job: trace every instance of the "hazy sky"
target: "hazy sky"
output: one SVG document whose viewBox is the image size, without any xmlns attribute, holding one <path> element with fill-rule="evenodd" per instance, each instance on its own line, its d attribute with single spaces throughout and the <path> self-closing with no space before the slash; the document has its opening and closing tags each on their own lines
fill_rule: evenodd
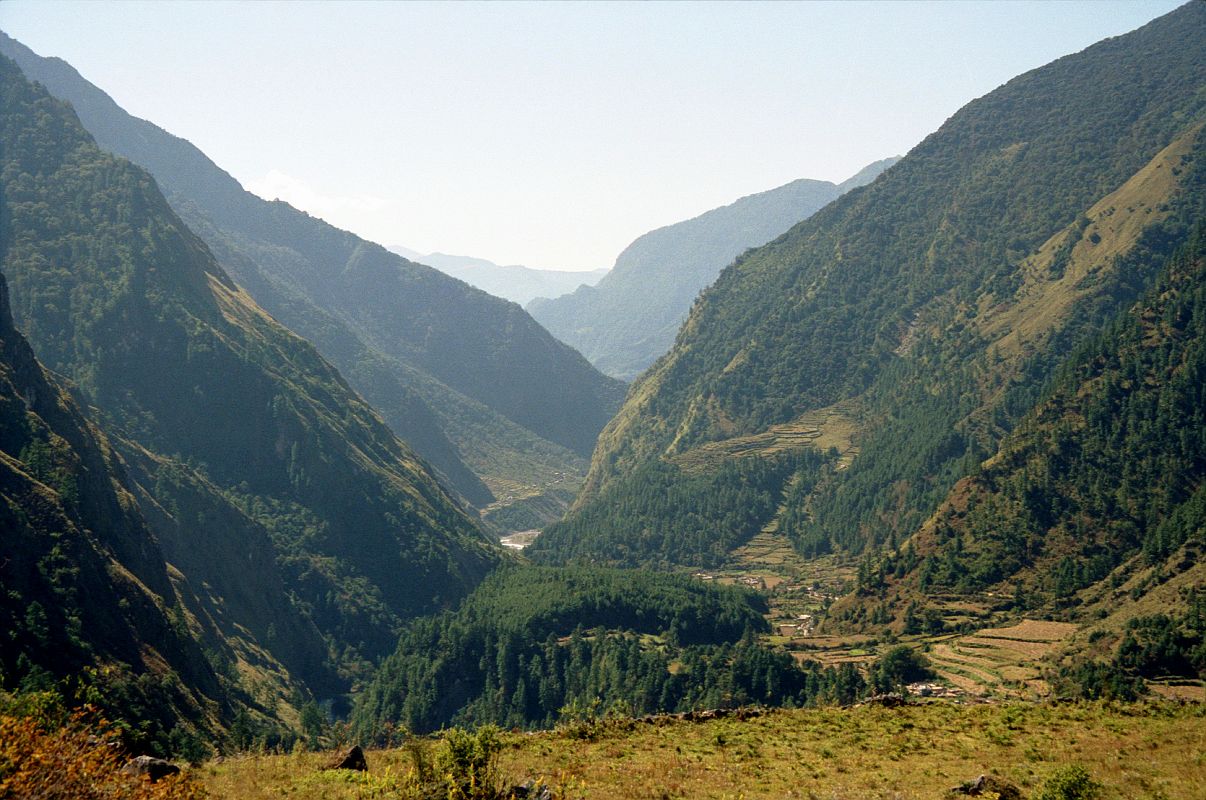
<svg viewBox="0 0 1206 800">
<path fill-rule="evenodd" d="M 42 55 L 62 56 L 130 112 L 190 140 L 255 193 L 284 200 L 375 241 L 541 267 L 580 270 L 610 265 L 620 250 L 641 233 L 802 177 L 841 181 L 870 161 L 909 150 L 961 106 L 1024 71 L 1137 27 L 1181 4 L 1173 0 L 1123 2 L 875 3 L 379 3 L 61 2 L 0 1 L 0 27 Z"/>
</svg>

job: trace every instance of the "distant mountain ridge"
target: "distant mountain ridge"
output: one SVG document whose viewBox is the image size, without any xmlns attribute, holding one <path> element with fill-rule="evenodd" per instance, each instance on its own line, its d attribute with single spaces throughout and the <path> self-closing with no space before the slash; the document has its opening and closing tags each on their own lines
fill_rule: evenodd
<svg viewBox="0 0 1206 800">
<path fill-rule="evenodd" d="M 0 33 L 0 52 L 15 59 L 25 73 L 77 108 L 80 120 L 102 146 L 151 171 L 175 211 L 206 243 L 224 269 L 271 315 L 314 343 L 383 416 L 387 424 L 431 463 L 454 489 L 478 508 L 533 497 L 539 506 L 559 494 L 566 481 L 577 485 L 598 432 L 622 402 L 624 385 L 597 372 L 580 355 L 551 336 L 516 305 L 474 289 L 430 267 L 415 264 L 280 202 L 268 202 L 252 195 L 190 143 L 128 114 L 62 60 L 42 57 Z"/>
<path fill-rule="evenodd" d="M 764 244 L 851 189 L 870 182 L 898 159 L 890 158 L 872 163 L 841 184 L 805 179 L 749 196 L 685 221 L 660 228 L 636 239 L 617 257 L 614 267 L 594 286 L 586 285 L 562 297 L 534 299 L 528 306 L 529 312 L 554 335 L 578 349 L 602 372 L 630 381 L 669 349 L 696 296 L 718 276 L 722 269 L 745 250 Z"/>
<path fill-rule="evenodd" d="M 411 261 L 431 266 L 490 294 L 524 305 L 538 297 L 556 297 L 575 290 L 578 286 L 595 284 L 609 271 L 604 268 L 586 271 L 568 271 L 539 269 L 518 265 L 499 265 L 486 259 L 435 252 L 426 255 L 402 246 L 394 245 L 386 248 Z"/>
</svg>

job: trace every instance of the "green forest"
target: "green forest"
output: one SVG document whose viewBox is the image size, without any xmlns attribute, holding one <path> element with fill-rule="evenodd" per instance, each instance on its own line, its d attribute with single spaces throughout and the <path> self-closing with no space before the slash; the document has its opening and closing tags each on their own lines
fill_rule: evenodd
<svg viewBox="0 0 1206 800">
<path fill-rule="evenodd" d="M 450 604 L 468 592 L 501 557 L 466 511 L 309 343 L 281 327 L 232 282 L 200 240 L 176 217 L 146 172 L 97 148 L 68 106 L 25 79 L 11 60 L 0 61 L 0 122 L 5 239 L 3 264 L 14 320 L 45 365 L 72 382 L 92 420 L 105 428 L 120 459 L 121 503 L 142 516 L 166 559 L 192 582 L 178 593 L 163 574 L 150 584 L 177 621 L 212 654 L 198 661 L 241 681 L 272 687 L 250 704 L 271 720 L 274 704 L 311 689 L 325 696 L 342 694 L 375 658 L 392 650 L 403 619 Z M 70 499 L 72 492 L 47 443 L 23 443 L 11 452 Z M 131 541 L 114 545 L 122 567 L 142 576 L 143 547 Z M 104 532 L 112 515 L 88 513 L 79 527 Z M 215 718 L 230 718 L 233 706 L 213 708 Z"/>
<path fill-rule="evenodd" d="M 833 457 L 808 448 L 772 458 L 753 457 L 724 460 L 714 471 L 688 472 L 676 465 L 659 460 L 640 466 L 629 481 L 608 488 L 604 500 L 547 528 L 527 553 L 540 563 L 585 562 L 631 567 L 661 567 L 680 565 L 710 568 L 722 562 L 728 552 L 744 543 L 775 516 L 787 485 L 795 474 L 812 474 Z"/>
<path fill-rule="evenodd" d="M 1160 565 L 1189 542 L 1198 553 L 1206 542 L 1206 329 L 1206 227 L 1199 226 L 1186 244 L 1172 256 L 1144 299 L 1075 351 L 1057 373 L 1049 396 L 1016 428 L 985 468 L 976 470 L 961 491 L 959 504 L 945 506 L 929 536 L 917 545 L 929 551 L 906 571 L 921 591 L 952 590 L 968 593 L 1020 578 L 1025 606 L 1036 607 L 1048 601 L 1068 603 L 1077 591 L 1103 579 L 1137 553 L 1149 565 Z M 890 558 L 884 570 L 895 573 L 896 561 Z"/>
<path fill-rule="evenodd" d="M 493 723 L 509 727 L 546 727 L 558 721 L 581 722 L 615 709 L 630 715 L 754 705 L 796 705 L 852 702 L 865 693 L 866 682 L 855 668 L 823 669 L 815 663 L 800 665 L 788 654 L 758 644 L 755 635 L 765 630 L 763 599 L 747 590 L 703 584 L 686 576 L 595 568 L 515 567 L 496 570 L 456 611 L 415 621 L 403 632 L 397 651 L 383 662 L 372 684 L 362 693 L 353 717 L 354 728 L 364 739 L 389 739 L 391 727 L 422 733 L 453 724 Z"/>
<path fill-rule="evenodd" d="M 1203 113 L 1196 27 L 1165 18 L 1121 41 L 1106 42 L 1018 78 L 963 109 L 874 184 L 850 192 L 766 246 L 740 256 L 697 301 L 672 350 L 637 381 L 622 412 L 602 435 L 584 493 L 567 519 L 605 517 L 611 498 L 640 490 L 642 468 L 706 442 L 755 433 L 841 401 L 855 409 L 859 454 L 848 469 L 821 477 L 807 498 L 809 516 L 791 523 L 804 553 L 838 549 L 854 553 L 903 540 L 934 511 L 957 480 L 994 451 L 1003 436 L 1040 399 L 1060 362 L 1139 296 L 1193 224 L 1202 194 L 1200 124 Z M 1103 209 L 1092 231 L 1084 225 L 1086 211 L 1146 168 L 1174 173 L 1166 185 L 1130 192 L 1124 209 Z M 1082 237 L 1112 244 L 1106 256 L 1088 252 L 1075 280 L 1063 274 L 1069 250 L 1049 255 L 1047 242 L 1055 236 L 1071 247 Z M 1144 231 L 1115 245 L 1098 232 L 1117 211 L 1143 214 Z M 1004 327 L 1012 305 L 1054 309 Z M 1147 166 L 1173 143 L 1180 154 L 1166 166 Z M 643 560 L 674 559 L 669 553 L 651 552 Z M 1050 257 L 1042 275 L 1029 272 Z M 1013 328 L 1034 329 L 1023 340 Z"/>
<path fill-rule="evenodd" d="M 1050 750 L 1099 756 L 1088 736 L 1021 740 L 1021 718 L 1130 729 L 1109 714 L 1144 718 L 1147 731 L 1108 760 L 1105 785 L 1131 787 L 1132 764 L 1181 745 L 1156 722 L 1177 714 L 1200 730 L 1206 693 L 1206 2 L 1197 2 L 1017 77 L 963 107 L 901 159 L 876 162 L 846 184 L 798 181 L 638 238 L 598 287 L 532 306 L 567 326 L 575 304 L 626 317 L 610 328 L 592 316 L 576 334 L 632 385 L 605 375 L 523 310 L 280 201 L 254 196 L 192 144 L 128 113 L 69 66 L 1 35 L 0 94 L 0 800 L 32 753 L 107 748 L 104 764 L 142 753 L 188 760 L 275 750 L 308 775 L 276 788 L 303 799 L 338 792 L 463 800 L 587 796 L 581 752 L 559 761 L 558 790 L 479 785 L 505 741 L 600 745 L 624 756 L 624 730 L 664 741 L 636 796 L 688 796 L 666 777 L 720 761 L 755 785 L 760 758 L 790 763 L 801 791 L 904 759 L 921 751 L 911 720 L 927 718 L 964 769 L 992 745 L 1031 798 L 1089 773 L 1055 770 Z M 359 745 L 408 753 L 408 767 L 332 778 L 305 751 Z M 724 719 L 697 747 L 680 749 L 674 725 Z M 1198 785 L 1204 763 L 1175 750 L 1185 785 Z M 845 792 L 913 797 L 907 780 Z M 795 731 L 773 754 L 762 723 Z M 642 311 L 607 311 L 609 286 Z M 1142 787 L 1150 798 L 1180 796 L 1169 781 Z M 217 760 L 191 774 L 230 774 Z M 807 737 L 808 762 L 791 750 Z"/>
</svg>

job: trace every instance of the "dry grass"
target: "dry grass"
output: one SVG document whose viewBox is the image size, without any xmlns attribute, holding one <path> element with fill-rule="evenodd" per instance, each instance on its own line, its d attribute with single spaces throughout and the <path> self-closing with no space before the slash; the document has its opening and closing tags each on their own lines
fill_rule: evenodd
<svg viewBox="0 0 1206 800">
<path fill-rule="evenodd" d="M 1078 630 L 1078 626 L 1066 623 L 1034 620 L 1024 620 L 1017 624 L 1002 628 L 987 628 L 968 635 L 948 637 L 932 642 L 928 654 L 934 668 L 943 679 L 972 694 L 1005 698 L 1038 699 L 1046 696 L 1050 688 L 1040 680 L 1046 658 L 1054 654 Z"/>
<path fill-rule="evenodd" d="M 1096 273 L 1104 274 L 1115 268 L 1115 257 L 1130 250 L 1147 227 L 1161 220 L 1168 212 L 1168 200 L 1179 187 L 1175 169 L 1180 163 L 1181 157 L 1191 151 L 1199 129 L 1196 125 L 1167 147 L 1119 188 L 1104 197 L 1084 213 L 1089 225 L 1078 234 L 1075 223 L 1049 239 L 1038 252 L 1023 263 L 1024 284 L 1016 293 L 1017 300 L 981 309 L 975 324 L 997 352 L 1006 357 L 1013 357 L 1024 351 L 1025 343 L 1036 345 L 1055 329 L 1079 300 L 1093 291 L 1093 281 L 1085 281 Z M 1069 235 L 1077 237 L 1065 273 L 1057 280 L 1051 280 L 1049 269 Z"/>
<path fill-rule="evenodd" d="M 857 427 L 849 407 L 843 403 L 830 407 L 808 412 L 792 422 L 772 426 L 762 433 L 707 443 L 672 457 L 672 461 L 688 472 L 698 472 L 714 469 L 725 459 L 759 455 L 765 457 L 809 446 L 824 450 L 835 447 L 841 455 L 837 469 L 844 469 L 857 454 L 857 449 L 851 445 Z"/>
<path fill-rule="evenodd" d="M 505 735 L 501 768 L 508 785 L 541 776 L 564 798 L 599 800 L 643 798 L 935 798 L 957 783 L 991 771 L 1017 784 L 1029 795 L 1058 765 L 1082 763 L 1105 788 L 1103 800 L 1126 798 L 1198 799 L 1206 782 L 1206 709 L 1199 705 L 1151 704 L 1128 706 L 1022 704 L 966 706 L 933 703 L 900 709 L 869 707 L 774 712 L 752 720 L 723 719 L 705 723 L 635 724 L 605 731 L 596 741 L 573 740 L 555 732 Z M 369 752 L 370 774 L 359 777 L 317 771 L 326 756 L 313 754 L 241 758 L 207 766 L 199 772 L 214 796 L 244 800 L 391 797 L 390 782 L 409 767 L 407 754 L 396 750 Z"/>
<path fill-rule="evenodd" d="M 1064 640 L 1076 631 L 1078 626 L 1074 624 L 1061 622 L 1033 620 L 1024 620 L 1018 624 L 1005 628 L 985 629 L 980 632 L 982 636 L 1000 639 L 1006 639 L 1035 642 L 1056 642 Z"/>
</svg>

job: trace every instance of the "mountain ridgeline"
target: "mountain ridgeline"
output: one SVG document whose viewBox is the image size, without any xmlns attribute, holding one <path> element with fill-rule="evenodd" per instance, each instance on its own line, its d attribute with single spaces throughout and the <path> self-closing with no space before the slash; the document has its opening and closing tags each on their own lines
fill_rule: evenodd
<svg viewBox="0 0 1206 800">
<path fill-rule="evenodd" d="M 832 449 L 833 460 L 791 475 L 779 489 L 785 505 L 778 527 L 804 554 L 874 552 L 899 545 L 929 517 L 958 479 L 974 470 L 1042 396 L 1058 367 L 1152 284 L 1166 255 L 1187 238 L 1201 210 L 1203 194 L 1202 123 L 1206 116 L 1206 4 L 1192 3 L 1139 29 L 1021 76 L 962 109 L 872 185 L 849 193 L 767 245 L 740 257 L 696 303 L 672 350 L 634 385 L 624 407 L 599 438 L 586 488 L 566 520 L 548 529 L 531 550 L 541 560 L 587 559 L 603 563 L 662 562 L 668 556 L 641 526 L 617 516 L 599 527 L 600 509 L 644 492 L 637 475 L 651 462 L 719 468 L 727 458 L 781 452 L 791 433 Z"/>
<path fill-rule="evenodd" d="M 1058 653 L 1099 659 L 1072 676 L 1069 657 L 1042 678 L 1069 679 L 1086 697 L 1126 697 L 1141 676 L 1206 674 L 1206 77 L 1206 3 L 1199 2 L 1017 78 L 963 108 L 902 159 L 875 163 L 843 185 L 802 180 L 639 238 L 598 286 L 531 307 L 606 370 L 637 379 L 627 392 L 512 304 L 242 188 L 191 145 L 127 114 L 68 66 L 1 38 L 0 109 L 0 701 L 54 694 L 102 702 L 144 750 L 180 751 L 199 738 L 236 748 L 290 743 L 300 726 L 316 746 L 336 716 L 365 743 L 462 724 L 565 725 L 568 735 L 592 736 L 605 708 L 637 713 L 755 704 L 847 703 L 928 675 L 912 636 L 971 631 L 1022 613 L 1081 625 Z M 851 658 L 811 661 L 816 632 L 858 633 L 858 649 L 898 643 L 862 672 Z M 744 559 L 808 564 L 766 594 L 723 584 Z M 504 555 L 483 529 L 542 526 L 574 502 L 521 556 Z M 834 572 L 810 585 L 807 568 Z"/>
<path fill-rule="evenodd" d="M 11 38 L 0 36 L 0 50 L 58 97 L 71 103 L 100 147 L 132 160 L 152 174 L 177 214 L 205 242 L 224 270 L 276 319 L 312 342 L 382 414 L 385 422 L 434 466 L 457 492 L 479 508 L 508 497 L 543 497 L 547 488 L 580 480 L 597 435 L 623 399 L 624 385 L 599 373 L 580 355 L 551 336 L 516 305 L 488 295 L 434 269 L 409 261 L 278 201 L 268 202 L 251 194 L 191 144 L 125 112 L 62 60 L 40 57 Z"/>
<path fill-rule="evenodd" d="M 613 269 L 594 286 L 585 285 L 564 296 L 534 300 L 526 306 L 531 314 L 557 337 L 575 347 L 603 372 L 627 380 L 633 379 L 670 348 L 697 295 L 717 278 L 722 269 L 745 250 L 765 244 L 852 188 L 869 183 L 898 159 L 890 158 L 873 163 L 843 183 L 801 179 L 775 189 L 751 195 L 697 217 L 652 231 L 636 239 L 618 256 Z"/>
<path fill-rule="evenodd" d="M 399 246 L 389 246 L 391 251 L 411 261 L 428 265 L 497 297 L 524 305 L 539 297 L 557 297 L 575 290 L 582 285 L 593 286 L 606 274 L 609 270 L 570 271 L 539 269 L 518 265 L 500 265 L 485 259 L 434 252 L 425 254 Z"/>
<path fill-rule="evenodd" d="M 169 562 L 187 584 L 181 626 L 211 627 L 225 634 L 212 661 L 234 676 L 242 669 L 288 702 L 300 686 L 327 697 L 340 693 L 368 660 L 391 650 L 404 619 L 449 605 L 470 591 L 500 557 L 464 510 L 311 345 L 280 326 L 222 271 L 205 244 L 177 218 L 146 171 L 98 149 L 70 108 L 27 80 L 10 60 L 0 58 L 4 256 L 1 269 L 9 282 L 13 318 L 47 366 L 70 379 L 97 415 L 129 473 L 132 491 Z M 136 535 L 114 550 L 138 545 Z M 168 596 L 161 580 L 154 591 Z"/>
</svg>

